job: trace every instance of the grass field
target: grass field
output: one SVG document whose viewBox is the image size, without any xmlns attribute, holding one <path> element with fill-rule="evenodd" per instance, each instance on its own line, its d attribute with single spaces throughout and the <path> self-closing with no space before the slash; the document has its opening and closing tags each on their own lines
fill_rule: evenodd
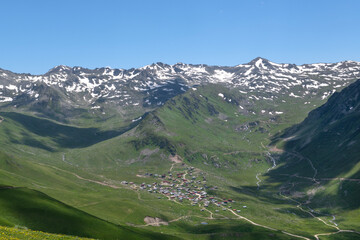
<svg viewBox="0 0 360 240">
<path fill-rule="evenodd" d="M 20 239 L 35 240 L 44 240 L 42 239 L 51 240 L 85 240 L 90 238 L 84 238 L 74 237 L 66 235 L 51 234 L 39 231 L 34 231 L 25 229 L 17 228 L 13 228 L 0 226 L 0 239 L 3 240 L 16 240 Z"/>
</svg>

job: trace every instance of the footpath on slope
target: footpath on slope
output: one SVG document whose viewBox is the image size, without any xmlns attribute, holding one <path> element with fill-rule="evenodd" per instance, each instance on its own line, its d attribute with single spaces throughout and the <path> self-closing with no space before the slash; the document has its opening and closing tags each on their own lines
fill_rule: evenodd
<svg viewBox="0 0 360 240">
<path fill-rule="evenodd" d="M 360 234 L 360 232 L 359 232 L 352 230 L 346 230 L 340 229 L 336 223 L 334 222 L 335 218 L 335 216 L 333 216 L 333 220 L 329 222 L 333 224 L 329 224 L 325 221 L 319 217 L 316 216 L 310 211 L 305 210 L 300 206 L 304 204 L 302 203 L 284 195 L 280 192 L 280 196 L 281 196 L 294 202 L 297 203 L 297 208 L 313 217 L 327 226 L 335 228 L 335 229 L 339 231 L 327 233 L 319 233 L 314 235 L 314 237 L 318 240 L 319 240 L 319 236 L 323 236 L 337 234 L 343 232 L 348 232 L 353 233 Z M 321 183 L 317 180 L 322 180 L 320 179 L 316 179 L 316 178 L 318 171 L 314 166 L 314 165 L 311 160 L 311 159 L 305 157 L 299 153 L 297 152 L 286 152 L 301 159 L 308 161 L 308 162 L 313 170 L 314 174 L 312 178 L 308 178 L 306 179 L 310 179 L 317 184 Z M 359 180 L 360 182 L 360 179 L 348 179 L 354 181 Z M 337 179 L 339 178 L 324 178 L 327 179 Z M 340 178 L 340 179 L 345 180 L 345 178 Z"/>
</svg>

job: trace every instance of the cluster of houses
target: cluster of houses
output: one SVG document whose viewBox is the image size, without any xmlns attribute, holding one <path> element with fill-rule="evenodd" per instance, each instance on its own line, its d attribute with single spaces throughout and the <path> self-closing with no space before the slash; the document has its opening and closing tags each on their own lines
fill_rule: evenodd
<svg viewBox="0 0 360 240">
<path fill-rule="evenodd" d="M 220 199 L 208 195 L 207 190 L 217 190 L 217 186 L 211 187 L 207 186 L 207 181 L 205 175 L 201 172 L 195 171 L 194 167 L 188 167 L 184 166 L 184 171 L 176 172 L 169 171 L 167 174 L 163 174 L 145 173 L 145 177 L 153 178 L 155 181 L 151 183 L 146 183 L 144 182 L 138 185 L 132 182 L 122 181 L 122 184 L 130 185 L 133 189 L 137 189 L 147 191 L 150 193 L 156 193 L 164 196 L 171 200 L 179 202 L 189 201 L 193 206 L 197 205 L 207 207 L 211 204 L 221 207 L 223 211 L 227 210 L 229 207 L 231 210 L 231 203 L 236 202 L 231 199 Z M 240 210 L 234 209 L 232 210 L 235 211 L 240 212 Z M 162 198 L 160 195 L 158 198 Z M 242 207 L 246 209 L 246 206 Z M 203 207 L 201 211 L 204 211 Z M 219 213 L 219 210 L 215 211 Z"/>
</svg>

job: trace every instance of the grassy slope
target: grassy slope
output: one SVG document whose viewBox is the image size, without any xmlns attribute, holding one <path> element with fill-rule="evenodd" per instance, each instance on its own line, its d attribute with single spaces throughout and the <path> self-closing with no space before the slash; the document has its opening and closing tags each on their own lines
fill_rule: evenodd
<svg viewBox="0 0 360 240">
<path fill-rule="evenodd" d="M 50 240 L 85 240 L 90 238 L 82 238 L 56 234 L 51 234 L 39 231 L 34 231 L 26 229 L 16 228 L 6 227 L 0 226 L 0 240 L 15 240 L 22 239 L 41 240 L 45 240 L 43 239 Z"/>
<path fill-rule="evenodd" d="M 9 188 L 3 187 L 0 191 L 0 205 L 1 217 L 0 221 L 2 225 L 26 227 L 35 230 L 39 230 L 53 233 L 57 233 L 102 239 L 144 239 L 154 237 L 161 238 L 160 234 L 152 236 L 150 232 L 145 233 L 138 230 L 123 227 L 109 223 L 74 208 L 66 205 L 40 192 L 24 188 Z"/>
<path fill-rule="evenodd" d="M 360 123 L 359 106 L 359 98 L 360 82 L 358 81 L 340 93 L 332 96 L 326 104 L 310 113 L 308 118 L 299 125 L 287 130 L 282 137 L 277 139 L 281 142 L 282 138 L 293 138 L 282 143 L 286 151 L 281 157 L 283 161 L 283 165 L 270 174 L 273 181 L 282 182 L 285 190 L 295 184 L 287 193 L 316 191 L 316 195 L 311 197 L 310 201 L 308 201 L 309 195 L 307 194 L 297 200 L 309 203 L 305 206 L 308 206 L 324 214 L 324 218 L 329 219 L 333 216 L 336 216 L 337 221 L 341 226 L 356 230 L 360 228 L 358 224 L 359 220 L 360 207 L 358 199 L 360 198 L 359 181 L 348 181 L 347 178 L 352 179 L 359 179 L 360 175 L 360 149 L 359 144 L 360 140 L 359 127 Z M 315 177 L 319 183 L 315 183 L 310 179 L 298 178 L 298 176 L 312 178 L 315 173 L 314 169 L 311 167 L 310 162 L 317 171 Z M 339 178 L 346 178 L 341 182 Z M 295 152 L 297 156 L 293 154 Z"/>
</svg>

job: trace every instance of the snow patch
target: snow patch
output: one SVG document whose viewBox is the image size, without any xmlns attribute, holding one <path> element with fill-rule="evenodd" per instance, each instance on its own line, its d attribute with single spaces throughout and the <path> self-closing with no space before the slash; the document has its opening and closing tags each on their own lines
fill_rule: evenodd
<svg viewBox="0 0 360 240">
<path fill-rule="evenodd" d="M 10 97 L 8 97 L 0 96 L 0 102 L 10 102 L 14 100 Z"/>
<path fill-rule="evenodd" d="M 219 81 L 220 82 L 228 82 L 233 78 L 234 74 L 232 73 L 227 72 L 223 70 L 215 70 L 213 76 L 212 76 L 214 79 Z"/>
<path fill-rule="evenodd" d="M 138 121 L 142 119 L 141 115 L 140 117 L 132 120 L 132 122 L 134 122 Z"/>
<path fill-rule="evenodd" d="M 18 92 L 18 87 L 14 85 L 9 84 L 11 85 L 5 87 L 9 90 L 16 90 L 14 91 Z"/>
<path fill-rule="evenodd" d="M 292 92 L 288 95 L 291 97 L 298 98 L 302 98 L 300 96 L 296 95 Z"/>
</svg>

